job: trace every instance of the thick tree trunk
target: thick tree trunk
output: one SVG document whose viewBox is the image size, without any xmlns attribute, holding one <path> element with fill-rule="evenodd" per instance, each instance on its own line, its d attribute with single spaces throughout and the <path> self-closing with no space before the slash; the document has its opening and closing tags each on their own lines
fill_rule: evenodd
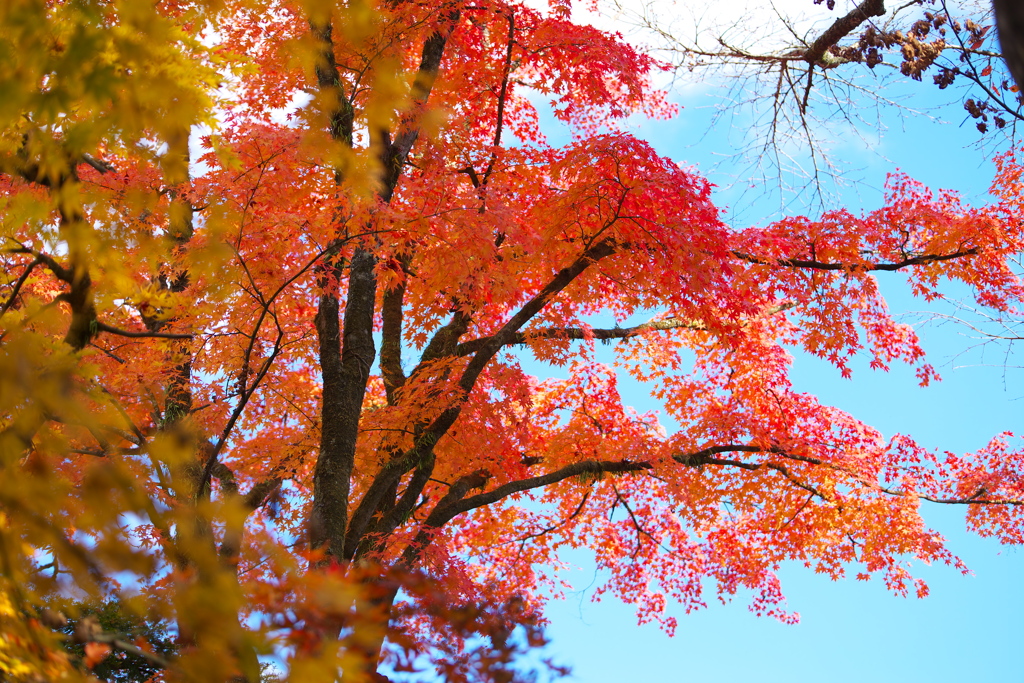
<svg viewBox="0 0 1024 683">
<path fill-rule="evenodd" d="M 1024 93 L 1024 3 L 1020 0 L 993 0 L 993 4 L 1002 54 L 1019 89 Z"/>
</svg>

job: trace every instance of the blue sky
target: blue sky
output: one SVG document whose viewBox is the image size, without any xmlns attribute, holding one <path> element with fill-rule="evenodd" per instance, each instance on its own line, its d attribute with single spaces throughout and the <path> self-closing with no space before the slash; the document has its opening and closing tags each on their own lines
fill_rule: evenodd
<svg viewBox="0 0 1024 683">
<path fill-rule="evenodd" d="M 596 604 L 590 598 L 601 580 L 585 552 L 569 557 L 580 569 L 568 575 L 574 589 L 566 600 L 549 604 L 549 655 L 573 668 L 573 680 L 595 683 L 629 680 L 686 681 L 946 681 L 973 680 L 1024 681 L 1021 644 L 1024 633 L 1024 549 L 1009 547 L 964 532 L 963 510 L 925 504 L 926 521 L 946 536 L 950 548 L 967 562 L 974 575 L 965 577 L 952 568 L 915 565 L 916 574 L 927 580 L 932 594 L 924 599 L 896 597 L 880 582 L 834 581 L 797 566 L 784 566 L 781 576 L 790 608 L 801 613 L 801 624 L 789 626 L 750 614 L 744 594 L 725 605 L 710 601 L 708 609 L 680 617 L 676 636 L 670 639 L 654 625 L 638 626 L 634 609 L 609 597 Z M 809 357 L 796 356 L 793 374 L 796 389 L 813 393 L 883 431 L 888 437 L 896 432 L 913 435 L 922 445 L 962 452 L 977 449 L 1002 430 L 1023 431 L 1024 373 L 1006 366 L 1024 363 L 1024 358 L 996 347 L 966 352 L 978 342 L 961 326 L 931 323 L 918 328 L 929 356 L 944 380 L 920 389 L 910 369 L 895 366 L 890 373 L 869 371 L 865 361 L 855 368 L 853 379 L 845 381 L 833 367 Z M 886 174 L 899 169 L 934 189 L 953 188 L 974 203 L 984 202 L 993 166 L 974 144 L 978 135 L 956 99 L 926 83 L 895 87 L 890 95 L 913 106 L 928 108 L 947 124 L 923 117 L 898 118 L 887 112 L 881 123 L 889 129 L 871 145 L 851 136 L 837 143 L 833 152 L 850 165 L 860 182 L 838 191 L 838 203 L 854 210 L 880 206 Z M 743 137 L 744 114 L 708 130 L 721 85 L 712 81 L 690 88 L 674 98 L 684 107 L 675 121 L 638 123 L 634 132 L 683 165 L 694 165 L 720 188 L 715 195 L 720 206 L 728 206 L 737 225 L 766 222 L 778 214 L 779 196 L 768 197 L 757 180 L 727 187 L 743 169 L 735 165 L 716 165 Z M 891 308 L 911 314 L 926 307 L 901 288 L 899 275 L 882 280 Z M 623 401 L 642 409 L 657 408 L 643 387 L 623 381 Z M 550 121 L 546 130 L 554 143 L 560 131 Z"/>
</svg>

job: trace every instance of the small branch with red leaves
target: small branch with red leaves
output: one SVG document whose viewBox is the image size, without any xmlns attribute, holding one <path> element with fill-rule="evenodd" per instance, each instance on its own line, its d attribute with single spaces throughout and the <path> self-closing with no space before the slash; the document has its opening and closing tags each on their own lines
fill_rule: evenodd
<svg viewBox="0 0 1024 683">
<path fill-rule="evenodd" d="M 628 502 L 622 495 L 620 491 L 613 484 L 612 488 L 616 498 L 615 505 L 621 504 L 629 516 L 632 524 L 636 533 L 636 547 L 631 555 L 631 559 L 635 560 L 637 556 L 642 548 L 642 537 L 646 536 L 656 543 L 657 541 L 652 534 L 643 528 Z"/>
<path fill-rule="evenodd" d="M 76 623 L 72 634 L 68 636 L 58 633 L 57 637 L 67 639 L 74 643 L 84 645 L 91 643 L 100 643 L 144 659 L 148 662 L 162 669 L 170 669 L 170 662 L 164 658 L 133 643 L 126 641 L 121 634 L 104 631 L 95 616 L 86 616 Z M 40 618 L 43 624 L 57 630 L 66 627 L 68 623 L 67 617 L 60 612 L 48 608 L 44 610 Z"/>
<path fill-rule="evenodd" d="M 520 546 L 520 556 L 527 540 L 540 537 L 555 531 L 570 522 L 581 514 L 593 490 L 589 488 L 584 494 L 580 502 L 571 514 L 564 519 L 553 525 L 544 528 L 539 531 L 530 533 L 518 539 Z"/>
</svg>

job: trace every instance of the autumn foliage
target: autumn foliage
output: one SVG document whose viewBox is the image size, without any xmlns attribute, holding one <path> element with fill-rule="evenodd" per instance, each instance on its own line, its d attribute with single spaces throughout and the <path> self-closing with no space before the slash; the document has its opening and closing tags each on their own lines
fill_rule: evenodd
<svg viewBox="0 0 1024 683">
<path fill-rule="evenodd" d="M 918 514 L 921 500 L 966 504 L 972 527 L 1010 543 L 1021 543 L 1024 457 L 1006 435 L 975 454 L 931 453 L 905 435 L 887 436 L 791 385 L 788 374 L 794 347 L 826 359 L 847 375 L 854 354 L 869 354 L 876 369 L 909 362 L 923 383 L 936 379 L 912 329 L 890 317 L 875 277 L 904 275 L 926 302 L 949 281 L 967 284 L 981 307 L 1011 315 L 1024 292 L 1013 261 L 1024 245 L 1020 165 L 1004 157 L 990 206 L 978 209 L 894 175 L 883 207 L 860 216 L 842 210 L 742 229 L 726 226 L 711 199 L 709 182 L 626 133 L 619 122 L 635 114 L 669 118 L 676 110 L 650 82 L 659 65 L 614 35 L 571 22 L 568 1 L 541 10 L 515 1 L 348 2 L 257 0 L 141 3 L 134 0 L 17 1 L 0 5 L 0 216 L 2 220 L 0 299 L 0 679 L 16 681 L 76 680 L 116 649 L 141 657 L 171 681 L 259 680 L 258 654 L 281 656 L 292 681 L 369 681 L 426 666 L 453 680 L 512 680 L 518 654 L 541 644 L 542 595 L 558 590 L 559 551 L 589 547 L 609 578 L 598 593 L 618 596 L 672 631 L 668 607 L 702 608 L 711 585 L 724 597 L 741 594 L 755 612 L 791 621 L 775 571 L 788 559 L 833 576 L 880 574 L 896 593 L 928 590 L 910 574 L 911 559 L 963 566 Z M 172 624 L 178 647 L 171 657 L 97 628 L 64 636 L 60 622 L 83 602 L 114 600 L 137 618 Z M 645 381 L 665 407 L 662 416 L 630 410 L 616 388 L 622 373 Z M 575 132 L 569 145 L 551 146 L 539 126 L 539 100 Z M 523 367 L 530 357 L 551 365 L 552 379 L 537 378 Z M 616 364 L 596 362 L 598 343 L 615 344 Z M 68 637 L 86 656 L 68 655 Z"/>
</svg>

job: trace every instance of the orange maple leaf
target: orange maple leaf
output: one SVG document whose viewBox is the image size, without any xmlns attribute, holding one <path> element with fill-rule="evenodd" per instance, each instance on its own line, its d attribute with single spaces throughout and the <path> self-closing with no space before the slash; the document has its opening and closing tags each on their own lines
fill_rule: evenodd
<svg viewBox="0 0 1024 683">
<path fill-rule="evenodd" d="M 84 645 L 85 655 L 84 663 L 87 668 L 92 669 L 110 654 L 111 650 L 111 646 L 105 643 L 91 642 Z"/>
</svg>

